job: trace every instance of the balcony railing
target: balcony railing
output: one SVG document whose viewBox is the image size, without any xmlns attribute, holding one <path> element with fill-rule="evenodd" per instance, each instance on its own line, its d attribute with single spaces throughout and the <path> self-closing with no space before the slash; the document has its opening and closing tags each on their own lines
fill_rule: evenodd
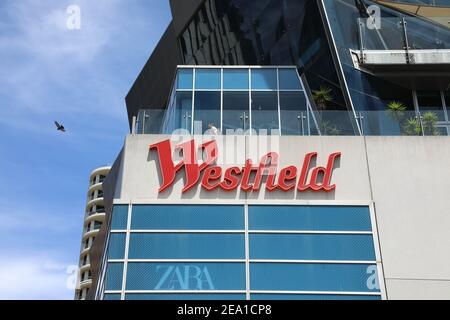
<svg viewBox="0 0 450 320">
<path fill-rule="evenodd" d="M 364 135 L 397 136 L 445 136 L 450 134 L 450 110 L 443 109 L 417 112 L 413 110 L 395 111 L 384 110 L 378 111 L 359 111 L 355 112 L 326 110 L 311 112 L 304 110 L 292 110 L 280 112 L 280 119 L 277 112 L 259 112 L 258 116 L 250 119 L 249 112 L 244 111 L 229 113 L 224 120 L 214 133 L 210 130 L 205 132 L 202 125 L 193 124 L 195 130 L 196 126 L 200 131 L 194 131 L 195 134 L 211 134 L 230 135 L 237 134 L 258 135 L 315 136 L 351 136 Z M 161 134 L 151 127 L 153 110 L 146 111 L 148 124 L 145 128 L 150 128 L 150 132 L 141 130 L 136 134 Z M 175 130 L 175 134 L 190 134 L 191 121 L 187 130 L 185 125 Z M 204 111 L 204 118 L 208 118 L 210 111 Z M 160 125 L 155 119 L 155 126 Z M 275 124 L 274 128 L 270 128 L 271 124 Z"/>
<path fill-rule="evenodd" d="M 418 18 L 407 17 L 397 18 L 376 18 L 358 19 L 358 25 L 361 49 L 366 50 L 413 50 L 436 49 L 450 49 L 450 29 L 441 26 Z"/>
</svg>

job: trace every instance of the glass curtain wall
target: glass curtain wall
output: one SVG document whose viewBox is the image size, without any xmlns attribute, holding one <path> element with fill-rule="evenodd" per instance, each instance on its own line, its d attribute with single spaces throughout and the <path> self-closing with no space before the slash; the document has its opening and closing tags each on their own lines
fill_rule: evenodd
<svg viewBox="0 0 450 320">
<path fill-rule="evenodd" d="M 305 92 L 303 84 L 296 67 L 223 67 L 219 68 L 213 67 L 179 68 L 171 101 L 164 120 L 163 133 L 170 134 L 178 129 L 183 129 L 189 133 L 202 134 L 206 133 L 215 134 L 308 135 L 312 132 L 318 132 L 317 128 L 311 131 L 311 125 L 314 121 L 315 116 L 311 111 L 311 106 Z"/>
<path fill-rule="evenodd" d="M 382 299 L 383 294 L 381 265 L 375 244 L 377 241 L 371 221 L 371 214 L 369 206 L 330 206 L 237 205 L 143 205 L 133 204 L 131 208 L 127 205 L 114 205 L 106 259 L 107 264 L 100 298 L 130 300 L 198 299 L 267 300 L 283 299 L 308 300 Z"/>
</svg>

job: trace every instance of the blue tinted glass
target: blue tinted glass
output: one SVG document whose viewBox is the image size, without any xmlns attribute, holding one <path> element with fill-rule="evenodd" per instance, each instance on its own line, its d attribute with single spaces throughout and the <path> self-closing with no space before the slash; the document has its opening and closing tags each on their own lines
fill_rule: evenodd
<svg viewBox="0 0 450 320">
<path fill-rule="evenodd" d="M 373 239 L 371 235 L 334 235 L 312 234 L 250 234 L 250 259 L 271 259 L 320 260 L 358 260 L 371 261 L 375 260 L 375 255 L 373 243 Z"/>
<path fill-rule="evenodd" d="M 219 69 L 196 69 L 196 80 L 195 85 L 196 89 L 221 89 L 221 70 Z"/>
<path fill-rule="evenodd" d="M 277 88 L 277 78 L 276 69 L 251 69 L 252 77 L 252 89 L 267 89 L 276 90 Z"/>
<path fill-rule="evenodd" d="M 128 268 L 127 281 L 126 285 L 128 290 L 231 290 L 245 290 L 245 264 L 241 263 L 196 263 L 129 263 Z"/>
<path fill-rule="evenodd" d="M 309 264 L 281 263 L 277 264 L 265 263 L 250 263 L 251 290 L 276 290 L 299 291 L 333 291 L 356 292 L 379 292 L 379 289 L 374 289 L 370 286 L 373 273 L 374 265 L 360 264 Z"/>
<path fill-rule="evenodd" d="M 103 298 L 103 300 L 121 300 L 121 294 L 105 294 Z"/>
<path fill-rule="evenodd" d="M 108 263 L 107 270 L 106 269 L 105 289 L 109 291 L 110 290 L 120 290 L 122 289 L 123 269 L 123 263 Z"/>
<path fill-rule="evenodd" d="M 113 209 L 111 226 L 111 230 L 123 230 L 127 229 L 128 211 L 128 205 L 114 205 Z"/>
<path fill-rule="evenodd" d="M 228 230 L 244 230 L 244 206 L 222 205 L 216 205 L 212 206 L 202 205 L 134 205 L 133 208 L 131 228 L 135 230 Z"/>
<path fill-rule="evenodd" d="M 125 242 L 126 234 L 124 233 L 111 233 L 110 236 L 108 250 L 108 258 L 111 259 L 122 259 L 124 258 L 125 246 Z"/>
<path fill-rule="evenodd" d="M 251 300 L 381 300 L 381 295 L 324 295 L 320 294 L 316 295 L 306 294 L 251 294 Z"/>
<path fill-rule="evenodd" d="M 193 87 L 193 70 L 191 69 L 178 69 L 177 84 L 177 89 L 192 89 Z"/>
<path fill-rule="evenodd" d="M 245 294 L 127 294 L 125 299 L 128 300 L 245 300 L 246 297 Z"/>
<path fill-rule="evenodd" d="M 369 207 L 349 206 L 249 206 L 249 227 L 253 230 L 297 230 L 330 231 L 371 231 L 371 225 Z"/>
<path fill-rule="evenodd" d="M 244 234 L 160 234 L 138 233 L 136 234 L 131 234 L 130 240 L 129 259 L 242 259 L 245 257 L 244 248 Z"/>
<path fill-rule="evenodd" d="M 224 84 L 223 85 L 224 89 L 249 89 L 249 70 L 247 69 L 223 69 Z"/>
<path fill-rule="evenodd" d="M 296 69 L 279 69 L 279 80 L 280 90 L 300 90 L 302 89 Z"/>
</svg>

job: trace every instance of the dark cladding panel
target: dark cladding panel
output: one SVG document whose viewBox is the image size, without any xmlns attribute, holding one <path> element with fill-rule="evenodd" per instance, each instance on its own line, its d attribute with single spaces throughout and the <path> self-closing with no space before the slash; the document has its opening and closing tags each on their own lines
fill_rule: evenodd
<svg viewBox="0 0 450 320">
<path fill-rule="evenodd" d="M 173 27 L 173 23 L 171 23 L 162 37 L 154 51 L 141 72 L 127 96 L 126 102 L 130 126 L 131 127 L 132 116 L 137 116 L 139 109 L 164 109 L 166 106 L 175 72 L 177 65 L 182 64 L 181 56 L 179 50 L 176 36 Z"/>
<path fill-rule="evenodd" d="M 172 12 L 173 20 L 174 33 L 178 36 L 192 18 L 192 17 L 196 12 L 198 8 L 203 2 L 205 0 L 170 0 L 170 4 Z"/>
</svg>

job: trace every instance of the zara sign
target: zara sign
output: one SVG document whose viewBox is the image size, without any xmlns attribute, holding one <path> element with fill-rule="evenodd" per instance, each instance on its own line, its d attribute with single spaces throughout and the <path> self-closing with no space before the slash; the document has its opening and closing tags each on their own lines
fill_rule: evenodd
<svg viewBox="0 0 450 320">
<path fill-rule="evenodd" d="M 326 166 L 318 166 L 314 168 L 310 168 L 312 162 L 317 156 L 316 151 L 305 155 L 302 165 L 298 168 L 294 165 L 285 167 L 278 171 L 279 154 L 275 152 L 270 152 L 264 155 L 258 164 L 254 165 L 250 159 L 246 160 L 244 167 L 233 166 L 225 169 L 215 164 L 218 157 L 218 147 L 216 141 L 212 140 L 202 144 L 197 149 L 194 139 L 177 145 L 172 150 L 171 140 L 165 140 L 158 143 L 150 145 L 150 152 L 157 151 L 162 181 L 159 191 L 161 193 L 167 190 L 174 182 L 178 171 L 184 169 L 186 179 L 182 192 L 184 193 L 192 189 L 200 182 L 203 189 L 210 191 L 221 189 L 225 191 L 232 191 L 239 188 L 246 192 L 256 192 L 260 190 L 265 176 L 265 188 L 269 191 L 280 190 L 286 192 L 296 189 L 301 192 L 310 190 L 316 192 L 329 192 L 335 189 L 336 185 L 331 183 L 334 165 L 336 160 L 342 156 L 340 152 L 330 154 Z M 173 152 L 181 152 L 182 158 L 176 165 L 172 156 Z M 200 165 L 197 160 L 197 151 L 203 152 L 206 158 Z"/>
</svg>

